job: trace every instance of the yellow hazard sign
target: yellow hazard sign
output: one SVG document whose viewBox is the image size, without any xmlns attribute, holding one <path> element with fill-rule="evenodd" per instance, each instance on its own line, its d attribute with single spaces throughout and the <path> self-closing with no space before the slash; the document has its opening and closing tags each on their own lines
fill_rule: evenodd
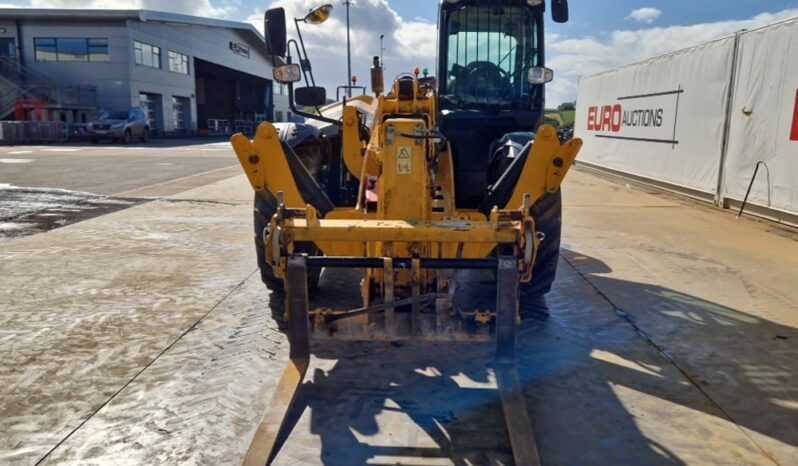
<svg viewBox="0 0 798 466">
<path fill-rule="evenodd" d="M 410 146 L 399 146 L 397 154 L 397 175 L 408 175 L 412 174 L 412 150 Z"/>
</svg>

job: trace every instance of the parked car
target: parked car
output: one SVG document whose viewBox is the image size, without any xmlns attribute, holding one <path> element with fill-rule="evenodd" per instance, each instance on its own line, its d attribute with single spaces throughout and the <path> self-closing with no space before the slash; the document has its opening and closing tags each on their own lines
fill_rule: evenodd
<svg viewBox="0 0 798 466">
<path fill-rule="evenodd" d="M 104 111 L 99 114 L 97 118 L 88 124 L 88 132 L 91 142 L 95 143 L 102 139 L 110 139 L 114 141 L 121 141 L 125 143 L 130 143 L 135 137 L 145 142 L 149 139 L 150 133 L 151 123 L 143 109 L 136 107 L 126 111 Z"/>
</svg>

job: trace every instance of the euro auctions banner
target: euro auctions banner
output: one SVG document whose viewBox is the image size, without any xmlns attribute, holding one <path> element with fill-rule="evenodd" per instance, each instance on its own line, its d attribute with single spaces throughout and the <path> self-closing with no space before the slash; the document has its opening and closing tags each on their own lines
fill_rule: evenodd
<svg viewBox="0 0 798 466">
<path fill-rule="evenodd" d="M 762 162 L 749 199 L 750 203 L 798 215 L 798 20 L 791 20 L 743 33 L 740 38 L 737 66 L 737 76 L 731 108 L 729 146 L 725 164 L 723 190 L 723 196 L 741 201 L 744 197 L 757 163 Z"/>
<path fill-rule="evenodd" d="M 733 57 L 734 39 L 728 38 L 580 79 L 574 134 L 584 139 L 584 145 L 578 159 L 599 166 L 708 193 L 714 193 L 717 187 L 729 82 Z"/>
<path fill-rule="evenodd" d="M 611 105 L 589 106 L 587 110 L 587 131 L 595 133 L 594 137 L 620 140 L 669 144 L 673 146 L 679 143 L 675 138 L 675 124 L 678 118 L 678 107 L 681 93 L 685 91 L 679 85 L 678 89 L 647 94 L 618 96 L 617 103 Z"/>
</svg>

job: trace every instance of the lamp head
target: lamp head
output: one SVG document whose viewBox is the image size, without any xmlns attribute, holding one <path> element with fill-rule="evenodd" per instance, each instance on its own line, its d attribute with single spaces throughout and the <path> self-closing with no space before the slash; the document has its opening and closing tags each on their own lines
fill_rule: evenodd
<svg viewBox="0 0 798 466">
<path fill-rule="evenodd" d="M 314 9 L 309 12 L 301 21 L 308 24 L 320 24 L 326 21 L 330 16 L 333 6 L 330 4 L 325 4 Z"/>
</svg>

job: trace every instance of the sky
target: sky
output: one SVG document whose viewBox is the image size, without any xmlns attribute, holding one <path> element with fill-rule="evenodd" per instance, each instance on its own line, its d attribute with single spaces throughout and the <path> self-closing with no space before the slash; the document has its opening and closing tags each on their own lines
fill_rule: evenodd
<svg viewBox="0 0 798 466">
<path fill-rule="evenodd" d="M 547 88 L 547 106 L 576 100 L 578 77 L 730 35 L 739 30 L 756 28 L 777 21 L 798 16 L 798 0 L 570 0 L 571 20 L 565 24 L 556 24 L 546 17 L 547 65 L 555 71 L 555 79 Z M 51 8 L 143 8 L 249 22 L 262 31 L 263 12 L 270 7 L 281 6 L 286 9 L 288 18 L 301 17 L 313 7 L 330 2 L 334 6 L 331 18 L 321 25 L 302 25 L 302 32 L 318 83 L 328 88 L 328 95 L 334 96 L 336 86 L 345 84 L 347 77 L 346 52 L 346 8 L 340 0 L 127 0 L 123 3 L 118 0 L 0 0 L 0 6 Z M 361 84 L 368 85 L 371 57 L 380 54 L 380 35 L 384 35 L 386 81 L 401 72 L 411 71 L 416 66 L 429 68 L 434 75 L 436 50 L 436 25 L 438 0 L 353 0 L 350 13 L 353 74 L 358 76 Z"/>
</svg>

